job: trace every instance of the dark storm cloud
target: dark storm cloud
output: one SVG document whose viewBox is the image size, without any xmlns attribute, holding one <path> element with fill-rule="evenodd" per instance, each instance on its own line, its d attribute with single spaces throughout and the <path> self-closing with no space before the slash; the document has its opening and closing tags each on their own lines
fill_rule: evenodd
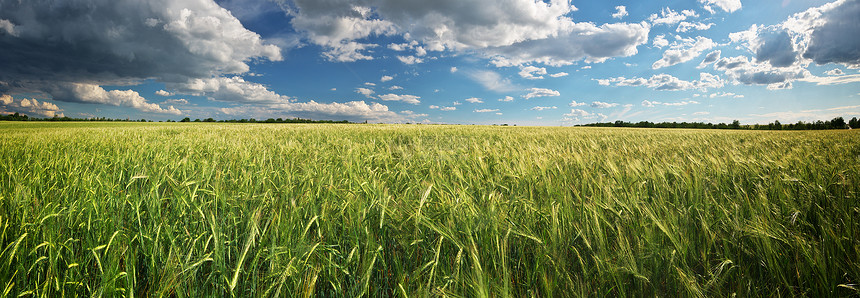
<svg viewBox="0 0 860 298">
<path fill-rule="evenodd" d="M 785 67 L 790 66 L 797 61 L 797 53 L 794 49 L 791 37 L 785 30 L 779 30 L 781 31 L 762 34 L 759 38 L 763 41 L 763 43 L 756 52 L 756 60 L 760 62 L 768 62 L 775 67 Z"/>
<path fill-rule="evenodd" d="M 849 1 L 842 1 L 840 5 L 834 9 L 824 12 L 821 17 L 825 21 L 823 25 L 815 27 L 812 31 L 810 44 L 802 56 L 812 60 L 819 65 L 830 63 L 843 63 L 849 65 L 860 66 L 860 1 L 854 0 Z"/>
<path fill-rule="evenodd" d="M 273 60 L 281 60 L 280 48 L 264 43 L 260 36 L 245 29 L 240 22 L 227 11 L 210 0 L 154 1 L 110 0 L 0 0 L 0 49 L 0 82 L 0 92 L 39 91 L 54 95 L 55 100 L 105 103 L 80 95 L 90 94 L 70 92 L 77 90 L 91 90 L 90 86 L 135 84 L 144 79 L 153 79 L 163 82 L 184 82 L 196 78 L 209 78 L 227 74 L 248 72 L 248 62 L 258 57 Z M 107 96 L 100 99 L 110 101 L 124 96 Z M 106 104 L 122 105 L 119 101 Z"/>
</svg>

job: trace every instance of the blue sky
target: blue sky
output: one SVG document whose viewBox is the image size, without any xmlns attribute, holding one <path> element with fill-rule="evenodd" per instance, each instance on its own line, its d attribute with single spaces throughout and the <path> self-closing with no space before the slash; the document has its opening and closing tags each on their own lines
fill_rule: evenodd
<svg viewBox="0 0 860 298">
<path fill-rule="evenodd" d="M 837 116 L 860 117 L 860 1 L 781 0 L 777 1 L 704 0 L 668 1 L 459 0 L 455 1 L 393 0 L 140 0 L 0 0 L 0 113 L 18 112 L 34 116 L 104 117 L 160 120 L 190 118 L 240 119 L 303 118 L 398 123 L 427 123 L 563 125 L 611 121 L 686 121 L 759 123 L 827 120 Z"/>
</svg>

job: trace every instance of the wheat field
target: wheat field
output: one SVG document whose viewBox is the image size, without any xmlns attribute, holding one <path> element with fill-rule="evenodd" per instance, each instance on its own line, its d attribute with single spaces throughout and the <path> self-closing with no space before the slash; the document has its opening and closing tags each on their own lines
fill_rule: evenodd
<svg viewBox="0 0 860 298">
<path fill-rule="evenodd" d="M 65 296 L 188 297 L 214 296 L 269 297 L 429 297 L 714 296 L 860 296 L 860 135 L 855 131 L 772 131 L 398 125 L 145 123 L 44 123 L 0 122 L 0 285 L 3 297 Z"/>
</svg>

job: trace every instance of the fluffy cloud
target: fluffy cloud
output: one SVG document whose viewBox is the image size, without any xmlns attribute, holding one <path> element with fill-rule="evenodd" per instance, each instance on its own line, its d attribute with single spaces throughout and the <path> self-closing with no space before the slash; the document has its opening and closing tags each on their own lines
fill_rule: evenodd
<svg viewBox="0 0 860 298">
<path fill-rule="evenodd" d="M 655 37 L 652 42 L 652 45 L 658 48 L 662 48 L 667 46 L 669 45 L 669 41 L 665 38 L 665 35 L 661 35 L 663 34 L 655 36 Z"/>
<path fill-rule="evenodd" d="M 338 40 L 355 40 L 374 34 L 384 34 L 397 30 L 408 33 L 411 38 L 427 45 L 430 50 L 479 48 L 509 45 L 523 40 L 545 38 L 557 32 L 562 25 L 569 20 L 565 15 L 576 9 L 567 1 L 555 0 L 549 3 L 526 0 L 430 2 L 419 0 L 359 0 L 346 5 L 340 1 L 332 0 L 297 0 L 292 3 L 296 7 L 287 9 L 294 17 L 293 26 L 310 34 L 312 41 L 322 45 L 327 45 L 314 39 L 325 37 Z M 334 27 L 339 22 L 344 25 Z"/>
<path fill-rule="evenodd" d="M 179 115 L 183 113 L 172 106 L 163 108 L 156 104 L 150 103 L 137 92 L 132 90 L 112 90 L 108 91 L 99 86 L 94 84 L 72 83 L 55 85 L 52 89 L 48 91 L 54 100 L 84 103 L 92 103 L 133 108 L 145 112 Z"/>
<path fill-rule="evenodd" d="M 357 4 L 338 5 L 332 1 L 294 1 L 298 7 L 297 11 L 293 9 L 286 10 L 293 13 L 292 24 L 294 28 L 306 33 L 310 41 L 328 49 L 322 54 L 331 61 L 348 62 L 362 60 L 373 60 L 371 56 L 367 55 L 364 51 L 379 46 L 375 44 L 363 43 L 354 41 L 373 35 L 391 35 L 396 33 L 396 25 L 388 21 L 370 18 L 371 11 L 368 7 Z"/>
<path fill-rule="evenodd" d="M 223 75 L 247 73 L 251 61 L 264 59 L 274 61 L 282 60 L 280 47 L 266 42 L 257 34 L 248 30 L 229 12 L 211 0 L 183 0 L 179 1 L 155 0 L 143 3 L 132 0 L 91 0 L 71 1 L 42 0 L 26 1 L 0 0 L 0 19 L 6 21 L 15 34 L 0 34 L 0 66 L 0 81 L 10 82 L 1 91 L 12 93 L 36 92 L 54 96 L 53 100 L 103 104 L 130 107 L 146 112 L 179 114 L 179 110 L 159 106 L 148 102 L 136 92 L 117 90 L 106 91 L 100 85 L 125 86 L 138 84 L 146 79 L 153 79 L 170 87 L 188 87 L 206 81 L 223 79 Z M 238 102 L 248 102 L 256 100 L 243 98 Z M 174 91 L 187 91 L 181 88 Z"/>
<path fill-rule="evenodd" d="M 837 68 L 825 72 L 826 75 L 831 76 L 837 76 L 842 75 L 844 74 L 842 70 Z"/>
<path fill-rule="evenodd" d="M 851 75 L 837 75 L 824 77 L 810 76 L 805 77 L 799 80 L 807 82 L 815 83 L 818 85 L 832 85 L 852 83 L 860 82 L 860 74 L 853 74 Z"/>
<path fill-rule="evenodd" d="M 514 97 L 508 96 L 506 96 L 503 98 L 498 99 L 498 101 L 505 102 L 510 102 L 514 100 Z"/>
<path fill-rule="evenodd" d="M 788 89 L 792 88 L 792 81 L 804 78 L 811 76 L 808 70 L 798 65 L 794 65 L 790 67 L 775 67 L 768 63 L 761 63 L 751 62 L 746 56 L 737 56 L 735 57 L 728 57 L 720 59 L 714 63 L 714 69 L 725 72 L 728 78 L 737 82 L 748 85 L 767 85 L 769 89 Z"/>
<path fill-rule="evenodd" d="M 376 92 L 372 90 L 367 88 L 357 88 L 355 91 L 355 92 L 363 95 L 369 98 L 373 98 L 373 94 Z"/>
<path fill-rule="evenodd" d="M 575 23 L 554 38 L 541 39 L 524 41 L 510 46 L 489 48 L 485 50 L 496 66 L 514 66 L 532 62 L 555 66 L 570 65 L 579 60 L 585 59 L 586 62 L 602 62 L 613 57 L 625 57 L 634 55 L 638 53 L 637 46 L 647 43 L 650 26 L 644 23 L 631 24 L 623 23 L 597 25 L 590 23 Z"/>
<path fill-rule="evenodd" d="M 766 61 L 776 67 L 785 67 L 793 65 L 797 60 L 797 56 L 798 54 L 793 47 L 791 38 L 786 31 L 780 31 L 761 36 L 763 42 L 758 48 L 755 53 L 756 55 L 756 60 L 762 62 Z"/>
<path fill-rule="evenodd" d="M 720 50 L 716 50 L 706 55 L 702 62 L 696 67 L 700 69 L 704 68 L 720 59 L 721 55 L 721 51 Z"/>
<path fill-rule="evenodd" d="M 449 107 L 433 105 L 430 105 L 429 108 L 432 109 L 437 109 L 441 111 L 452 111 L 456 110 L 456 107 Z"/>
<path fill-rule="evenodd" d="M 477 109 L 473 111 L 477 113 L 484 113 L 497 112 L 500 110 L 498 109 Z"/>
<path fill-rule="evenodd" d="M 580 109 L 571 109 L 571 112 L 569 113 L 564 114 L 564 116 L 571 117 L 586 117 L 591 115 L 592 114 L 588 112 Z"/>
<path fill-rule="evenodd" d="M 860 1 L 839 0 L 819 7 L 815 7 L 793 15 L 780 24 L 769 26 L 752 25 L 748 30 L 730 34 L 731 40 L 744 46 L 754 54 L 757 62 L 766 62 L 775 67 L 805 67 L 810 63 L 815 63 L 821 65 L 833 63 L 846 65 L 851 68 L 860 68 L 860 51 L 855 50 L 860 48 L 860 38 L 856 38 L 856 32 L 860 31 L 860 24 L 856 20 L 860 12 Z"/>
<path fill-rule="evenodd" d="M 568 106 L 573 107 L 583 106 L 588 105 L 584 102 L 570 101 L 572 102 L 568 104 L 570 105 Z"/>
<path fill-rule="evenodd" d="M 769 63 L 775 67 L 787 67 L 797 63 L 799 58 L 799 53 L 796 49 L 790 33 L 786 30 L 777 26 L 761 27 L 754 24 L 749 30 L 737 33 L 730 34 L 730 38 L 735 42 L 740 42 L 753 53 L 755 54 L 756 61 Z"/>
<path fill-rule="evenodd" d="M 724 86 L 725 82 L 715 75 L 707 73 L 700 73 L 700 79 L 696 81 L 685 81 L 668 74 L 657 74 L 647 79 L 638 77 L 630 78 L 619 77 L 608 79 L 599 79 L 597 80 L 600 85 L 608 86 L 613 84 L 616 86 L 643 86 L 662 91 L 675 91 L 695 89 L 706 90 L 712 88 L 720 88 Z"/>
<path fill-rule="evenodd" d="M 670 66 L 689 61 L 699 56 L 703 52 L 716 46 L 716 44 L 709 38 L 699 36 L 695 38 L 684 38 L 676 37 L 677 41 L 671 45 L 670 49 L 664 52 L 662 59 L 657 61 L 652 64 L 652 69 L 657 69 Z"/>
<path fill-rule="evenodd" d="M 423 59 L 413 56 L 396 56 L 398 60 L 399 60 L 403 63 L 408 65 L 417 64 L 423 63 L 425 61 Z"/>
<path fill-rule="evenodd" d="M 389 94 L 385 94 L 383 95 L 379 95 L 378 99 L 385 101 L 400 101 L 416 105 L 420 103 L 420 98 L 419 96 L 411 95 L 403 95 Z"/>
<path fill-rule="evenodd" d="M 265 106 L 251 105 L 245 105 L 220 109 L 220 112 L 229 116 L 239 116 L 243 117 L 247 115 L 260 118 L 281 117 L 297 117 L 317 119 L 338 120 L 346 120 L 356 122 L 370 121 L 371 122 L 385 122 L 390 123 L 397 122 L 401 122 L 405 120 L 403 116 L 389 110 L 387 106 L 377 103 L 367 103 L 363 101 L 353 101 L 341 103 L 336 102 L 332 103 L 319 103 L 314 101 L 300 103 L 296 102 L 289 102 Z"/>
<path fill-rule="evenodd" d="M 173 95 L 173 94 L 167 91 L 163 90 L 159 90 L 155 92 L 156 95 L 163 96 L 169 96 Z"/>
<path fill-rule="evenodd" d="M 167 99 L 162 102 L 162 105 L 187 105 L 190 103 L 185 99 Z"/>
<path fill-rule="evenodd" d="M 468 102 L 471 103 L 476 104 L 483 103 L 483 101 L 479 98 L 471 97 L 473 98 L 468 98 L 464 100 Z"/>
<path fill-rule="evenodd" d="M 662 105 L 663 106 L 685 106 L 691 104 L 699 104 L 699 102 L 695 101 L 687 101 L 673 102 L 671 103 L 655 101 L 643 100 L 641 104 L 642 106 L 647 107 L 654 107 Z"/>
<path fill-rule="evenodd" d="M 536 79 L 541 79 L 545 78 L 541 75 L 546 75 L 547 73 L 546 68 L 540 67 L 529 66 L 525 66 L 520 68 L 521 70 L 518 74 L 523 78 L 535 80 Z"/>
<path fill-rule="evenodd" d="M 389 44 L 387 48 L 397 51 L 401 51 L 414 50 L 416 56 L 424 56 L 428 53 L 424 47 L 420 46 L 418 42 L 413 39 L 410 43 L 394 44 Z"/>
<path fill-rule="evenodd" d="M 745 96 L 741 95 L 738 95 L 734 93 L 721 92 L 717 92 L 709 95 L 708 96 L 709 98 L 728 97 L 738 98 L 742 98 Z"/>
<path fill-rule="evenodd" d="M 555 78 L 562 77 L 570 75 L 569 74 L 565 72 L 561 72 L 557 73 L 551 74 L 548 76 Z"/>
<path fill-rule="evenodd" d="M 534 106 L 536 107 L 532 107 L 530 110 L 538 111 L 542 111 L 547 110 L 557 109 L 557 107 L 555 106 Z"/>
<path fill-rule="evenodd" d="M 553 65 L 570 64 L 577 60 L 586 58 L 592 61 L 599 61 L 618 56 L 628 56 L 636 53 L 635 47 L 647 41 L 649 26 L 642 24 L 606 24 L 599 26 L 589 23 L 576 23 L 568 15 L 577 9 L 567 0 L 536 1 L 524 0 L 425 1 L 421 0 L 359 0 L 346 3 L 340 0 L 276 0 L 292 18 L 292 25 L 296 30 L 306 35 L 309 41 L 330 50 L 334 54 L 326 56 L 333 61 L 352 61 L 372 58 L 370 50 L 377 45 L 360 42 L 370 36 L 399 35 L 407 39 L 408 43 L 387 45 L 390 49 L 400 51 L 415 49 L 417 56 L 423 56 L 428 51 L 454 51 L 477 50 L 494 59 L 497 64 L 520 65 L 530 62 L 544 63 Z M 400 60 L 412 61 L 409 55 Z M 617 14 L 627 11 L 619 7 Z"/>
<path fill-rule="evenodd" d="M 653 14 L 647 19 L 654 25 L 673 25 L 685 20 L 689 17 L 698 17 L 694 10 L 684 10 L 679 13 L 667 7 L 658 14 Z"/>
<path fill-rule="evenodd" d="M 183 94 L 189 94 L 199 96 L 205 96 L 211 100 L 242 103 L 273 104 L 287 102 L 290 98 L 276 93 L 267 89 L 264 85 L 257 83 L 245 81 L 242 77 L 236 76 L 231 77 L 221 77 L 192 79 L 183 83 L 174 83 L 166 84 L 168 88 L 175 90 Z"/>
<path fill-rule="evenodd" d="M 704 8 L 711 13 L 715 13 L 713 6 L 715 6 L 727 12 L 731 13 L 736 11 L 742 8 L 741 0 L 699 0 L 699 2 L 705 4 Z"/>
<path fill-rule="evenodd" d="M 391 76 L 384 75 L 386 76 L 382 76 L 380 80 L 382 82 L 387 82 L 393 80 L 393 77 Z"/>
<path fill-rule="evenodd" d="M 707 24 L 699 22 L 692 23 L 690 22 L 682 21 L 684 22 L 680 22 L 678 28 L 677 26 L 676 32 L 687 32 L 691 30 L 699 30 L 699 31 L 711 29 L 710 28 L 715 25 L 715 23 L 709 23 Z"/>
<path fill-rule="evenodd" d="M 831 63 L 841 63 L 855 68 L 860 67 L 860 45 L 860 40 L 857 36 L 857 32 L 860 32 L 860 22 L 857 21 L 857 17 L 860 13 L 860 2 L 854 1 L 840 0 L 816 9 L 822 14 L 818 17 L 809 17 L 816 8 L 808 10 L 807 15 L 797 14 L 793 18 L 817 25 L 806 28 L 810 33 L 808 46 L 803 54 L 803 58 L 810 59 L 819 65 Z M 805 16 L 809 20 L 802 20 Z"/>
<path fill-rule="evenodd" d="M 591 103 L 591 107 L 598 108 L 610 108 L 618 106 L 618 104 L 616 103 L 610 103 L 598 101 L 594 101 Z"/>
<path fill-rule="evenodd" d="M 5 35 L 6 34 L 17 37 L 19 35 L 18 34 L 15 28 L 15 24 L 11 23 L 9 20 L 1 19 L 0 20 L 0 30 L 5 31 Z"/>
<path fill-rule="evenodd" d="M 28 80 L 73 81 L 77 80 L 108 81 L 154 77 L 171 81 L 191 77 L 206 77 L 227 73 L 241 73 L 249 71 L 248 62 L 256 58 L 282 60 L 281 52 L 277 46 L 265 43 L 256 33 L 246 30 L 238 20 L 211 0 L 187 0 L 179 1 L 157 0 L 144 4 L 131 0 L 88 0 L 72 2 L 47 0 L 19 1 L 3 0 L 0 19 L 6 19 L 22 32 L 17 36 L 0 36 L 0 41 L 5 49 L 0 55 L 0 64 L 5 65 L 0 72 L 0 80 Z"/>
<path fill-rule="evenodd" d="M 35 99 L 22 99 L 17 101 L 9 95 L 0 95 L 0 110 L 3 114 L 16 112 L 33 117 L 44 117 L 48 118 L 59 117 L 64 117 L 63 110 L 54 104 L 46 101 L 39 101 Z"/>
<path fill-rule="evenodd" d="M 616 6 L 616 12 L 612 14 L 612 17 L 615 18 L 620 19 L 630 14 L 627 11 L 625 6 Z"/>
<path fill-rule="evenodd" d="M 554 90 L 543 88 L 533 88 L 529 89 L 530 92 L 523 96 L 525 99 L 529 99 L 539 97 L 541 97 L 560 96 L 560 92 Z"/>
</svg>

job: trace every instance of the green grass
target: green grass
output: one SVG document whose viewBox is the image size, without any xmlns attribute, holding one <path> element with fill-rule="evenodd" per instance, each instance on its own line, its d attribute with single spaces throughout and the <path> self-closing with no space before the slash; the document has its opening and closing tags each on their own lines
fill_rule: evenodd
<svg viewBox="0 0 860 298">
<path fill-rule="evenodd" d="M 175 296 L 315 296 L 338 297 L 377 296 L 550 297 L 579 296 L 860 296 L 860 133 L 849 131 L 745 131 L 457 126 L 79 123 L 0 123 L 0 290 L 3 296 Z"/>
</svg>

